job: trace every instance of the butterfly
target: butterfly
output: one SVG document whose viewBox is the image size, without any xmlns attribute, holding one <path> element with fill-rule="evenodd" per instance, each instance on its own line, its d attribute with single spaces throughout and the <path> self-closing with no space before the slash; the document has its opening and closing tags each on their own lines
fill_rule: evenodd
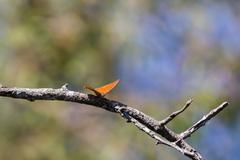
<svg viewBox="0 0 240 160">
<path fill-rule="evenodd" d="M 118 80 L 120 79 L 116 80 L 110 83 L 100 87 L 96 88 L 94 88 L 90 86 L 84 86 L 84 88 L 89 90 L 95 93 L 97 95 L 95 96 L 103 97 L 107 94 L 114 88 L 115 88 L 117 84 L 118 84 L 120 80 Z"/>
</svg>

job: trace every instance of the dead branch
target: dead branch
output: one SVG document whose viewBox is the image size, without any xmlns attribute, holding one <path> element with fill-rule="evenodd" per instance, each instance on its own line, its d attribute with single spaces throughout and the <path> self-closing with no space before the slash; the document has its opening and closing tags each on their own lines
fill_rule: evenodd
<svg viewBox="0 0 240 160">
<path fill-rule="evenodd" d="M 224 109 L 224 108 L 228 106 L 228 102 L 223 102 L 221 105 L 216 108 L 212 110 L 206 115 L 205 115 L 196 123 L 191 127 L 182 133 L 181 132 L 180 137 L 183 139 L 187 139 L 185 138 L 192 136 L 190 135 L 199 129 L 199 128 L 203 126 L 211 119 Z"/>
<path fill-rule="evenodd" d="M 215 116 L 229 104 L 226 102 L 214 109 L 195 124 L 191 127 L 185 131 L 180 134 L 177 134 L 168 128 L 167 129 L 166 124 L 173 120 L 175 117 L 187 109 L 190 105 L 192 101 L 190 99 L 183 108 L 171 114 L 166 118 L 161 121 L 158 121 L 142 112 L 138 110 L 128 106 L 120 102 L 115 101 L 111 100 L 101 97 L 69 90 L 67 87 L 69 85 L 65 84 L 60 88 L 56 89 L 50 88 L 12 88 L 4 87 L 0 84 L 0 96 L 16 98 L 21 99 L 25 99 L 30 101 L 41 100 L 52 100 L 69 101 L 84 104 L 90 105 L 104 109 L 111 112 L 118 113 L 125 119 L 133 124 L 149 136 L 157 141 L 157 144 L 161 144 L 166 145 L 173 148 L 177 150 L 189 158 L 193 160 L 201 160 L 203 159 L 200 153 L 199 153 L 192 147 L 187 143 L 184 140 L 206 123 L 208 121 Z M 161 135 L 164 139 L 160 138 Z"/>
<path fill-rule="evenodd" d="M 188 108 L 192 102 L 192 99 L 188 100 L 183 108 L 175 112 L 174 112 L 164 119 L 160 121 L 160 125 L 165 125 L 169 123 L 171 121 L 178 115 L 180 114 Z"/>
</svg>

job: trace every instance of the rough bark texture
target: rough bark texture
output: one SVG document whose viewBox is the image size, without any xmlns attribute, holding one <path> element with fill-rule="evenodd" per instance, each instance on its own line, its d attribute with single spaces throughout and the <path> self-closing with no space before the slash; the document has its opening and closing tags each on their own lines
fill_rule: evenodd
<svg viewBox="0 0 240 160">
<path fill-rule="evenodd" d="M 142 131 L 151 137 L 156 140 L 157 144 L 162 144 L 173 148 L 177 150 L 183 154 L 187 157 L 194 160 L 203 160 L 203 156 L 187 143 L 184 140 L 201 127 L 205 125 L 207 121 L 208 121 L 215 116 L 229 104 L 226 102 L 222 103 L 222 104 L 211 111 L 191 127 L 185 131 L 179 134 L 177 134 L 165 126 L 178 115 L 188 108 L 192 101 L 190 99 L 181 110 L 174 112 L 164 119 L 160 121 L 156 120 L 152 117 L 147 115 L 146 114 L 123 103 L 107 99 L 103 97 L 95 96 L 90 94 L 86 94 L 69 90 L 66 85 L 65 85 L 58 89 L 48 88 L 39 88 L 35 89 L 27 88 L 12 88 L 4 87 L 0 85 L 0 96 L 16 98 L 21 99 L 25 99 L 30 101 L 41 100 L 52 100 L 69 101 L 84 104 L 90 105 L 101 108 L 111 112 L 118 113 L 125 119 L 129 122 L 133 124 Z"/>
</svg>

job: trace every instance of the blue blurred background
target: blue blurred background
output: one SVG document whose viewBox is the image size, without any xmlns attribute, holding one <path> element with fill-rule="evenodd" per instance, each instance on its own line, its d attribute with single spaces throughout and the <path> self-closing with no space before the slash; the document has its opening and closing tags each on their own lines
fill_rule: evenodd
<svg viewBox="0 0 240 160">
<path fill-rule="evenodd" d="M 100 86 L 119 78 L 121 79 L 120 85 L 106 97 L 126 103 L 160 120 L 173 111 L 181 107 L 189 98 L 193 98 L 194 102 L 189 110 L 184 113 L 168 126 L 178 133 L 185 130 L 210 110 L 224 101 L 229 101 L 230 106 L 188 140 L 206 159 L 230 160 L 237 160 L 240 155 L 239 149 L 240 145 L 239 135 L 240 131 L 239 117 L 240 91 L 240 18 L 240 2 L 231 0 L 213 1 L 160 1 L 156 0 L 146 1 L 141 0 L 121 1 L 74 0 L 70 1 L 64 0 L 1 0 L 0 5 L 0 82 L 5 86 L 32 87 L 50 87 L 57 88 L 65 83 L 69 83 L 72 90 L 86 92 L 82 86 L 88 84 L 94 87 Z M 142 160 L 166 159 L 170 160 L 185 159 L 180 153 L 163 146 L 156 147 L 154 141 L 132 126 L 125 123 L 120 117 L 96 108 L 73 103 L 42 101 L 32 103 L 24 101 L 5 98 L 0 98 L 1 111 L 0 116 L 0 159 L 52 160 L 79 159 L 108 159 L 121 160 L 125 159 Z"/>
</svg>

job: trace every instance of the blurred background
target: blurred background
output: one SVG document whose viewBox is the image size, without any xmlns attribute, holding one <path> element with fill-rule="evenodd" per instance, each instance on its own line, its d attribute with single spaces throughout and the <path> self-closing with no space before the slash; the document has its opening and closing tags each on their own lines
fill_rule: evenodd
<svg viewBox="0 0 240 160">
<path fill-rule="evenodd" d="M 183 106 L 188 99 L 193 98 L 194 102 L 191 107 L 167 126 L 178 133 L 185 130 L 210 110 L 225 101 L 230 101 L 230 106 L 191 137 L 187 141 L 201 153 L 207 159 L 230 160 L 237 160 L 240 155 L 240 122 L 239 114 L 240 94 L 240 2 L 232 0 L 210 1 L 205 0 L 194 2 L 186 0 L 175 1 L 141 0 L 121 1 L 101 0 L 0 0 L 0 83 L 10 87 L 48 87 L 57 88 L 65 83 L 69 83 L 72 90 L 84 92 L 83 85 L 88 84 L 94 87 L 100 86 L 119 78 L 121 79 L 119 86 L 110 93 L 106 98 L 117 100 L 134 107 L 160 120 L 170 113 Z M 74 103 L 50 101 L 39 101 L 32 103 L 26 101 L 0 97 L 0 159 L 11 160 L 19 159 L 30 160 L 73 160 L 77 159 L 102 160 L 153 160 L 158 159 L 177 160 L 186 158 L 176 151 L 164 146 L 155 146 L 155 142 L 150 138 L 131 125 L 126 124 L 122 118 L 116 115 L 94 107 Z"/>
</svg>

